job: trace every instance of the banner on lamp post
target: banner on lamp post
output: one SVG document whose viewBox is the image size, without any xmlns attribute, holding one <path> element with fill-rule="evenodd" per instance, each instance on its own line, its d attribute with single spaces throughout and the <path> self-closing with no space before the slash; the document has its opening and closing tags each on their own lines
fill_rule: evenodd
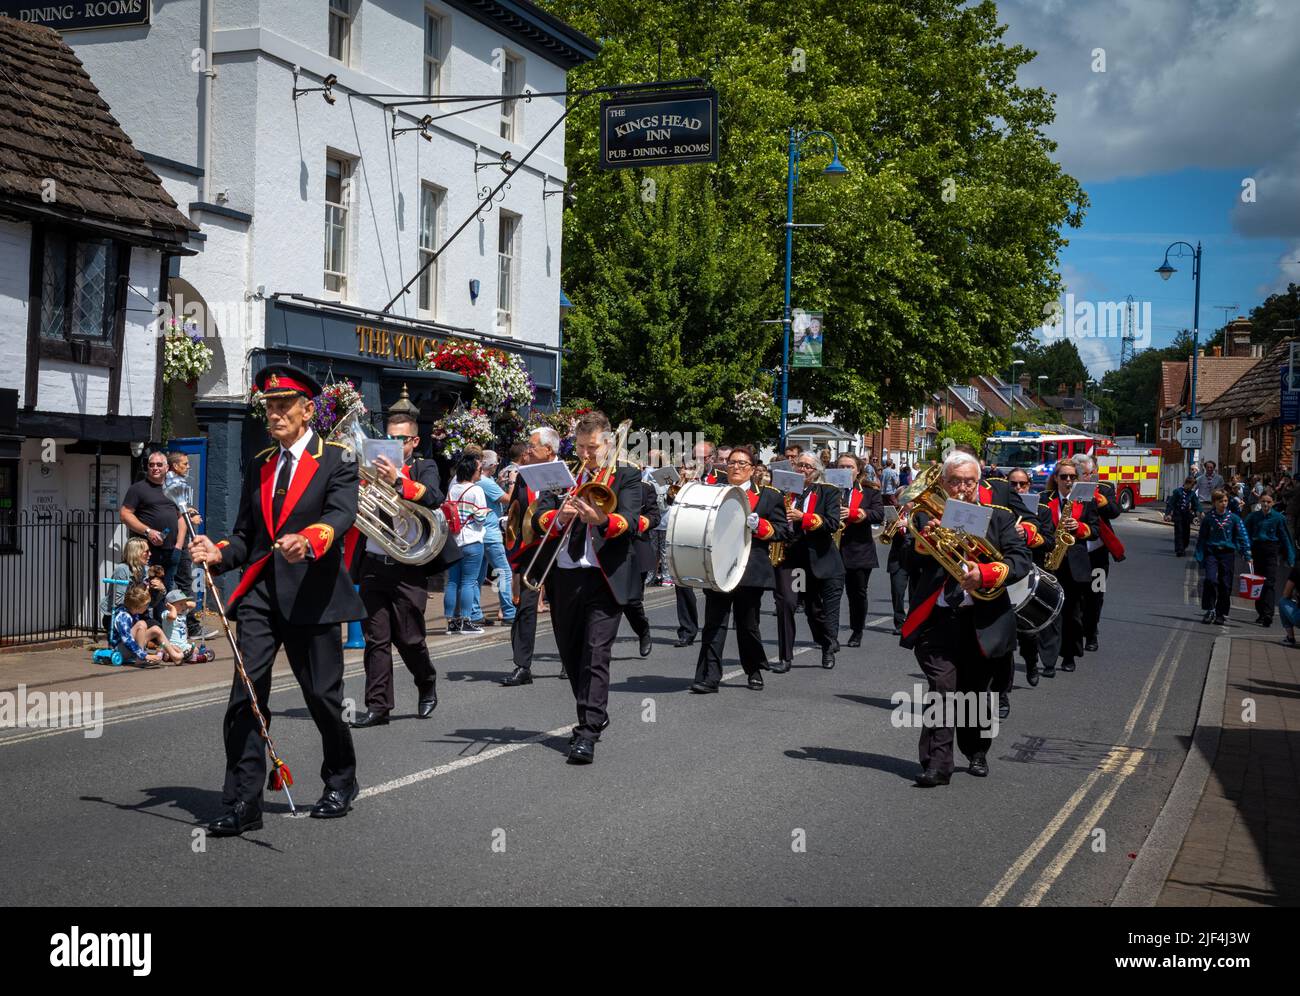
<svg viewBox="0 0 1300 996">
<path fill-rule="evenodd" d="M 822 368 L 823 332 L 823 313 L 795 310 L 792 319 L 791 367 L 796 368 Z"/>
</svg>

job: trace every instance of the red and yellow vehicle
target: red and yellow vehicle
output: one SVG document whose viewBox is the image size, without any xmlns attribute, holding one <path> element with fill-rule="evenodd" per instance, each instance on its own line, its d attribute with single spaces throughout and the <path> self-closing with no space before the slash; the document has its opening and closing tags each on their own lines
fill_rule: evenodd
<svg viewBox="0 0 1300 996">
<path fill-rule="evenodd" d="M 1158 500 L 1161 480 L 1161 452 L 1158 448 L 1138 446 L 1097 445 L 1093 453 L 1098 465 L 1098 481 L 1113 486 L 1122 511 L 1128 511 L 1138 505 Z"/>
<path fill-rule="evenodd" d="M 1050 473 L 1058 461 L 1072 455 L 1091 454 L 1098 462 L 1098 481 L 1114 486 L 1121 509 L 1127 511 L 1140 504 L 1156 501 L 1160 495 L 1161 453 L 1158 448 L 1138 446 L 1117 446 L 1113 438 L 1062 427 L 1046 427 L 997 431 L 985 441 L 985 459 L 988 466 L 1002 477 L 1016 467 L 1029 473 L 1034 490 L 1042 490 Z"/>
</svg>

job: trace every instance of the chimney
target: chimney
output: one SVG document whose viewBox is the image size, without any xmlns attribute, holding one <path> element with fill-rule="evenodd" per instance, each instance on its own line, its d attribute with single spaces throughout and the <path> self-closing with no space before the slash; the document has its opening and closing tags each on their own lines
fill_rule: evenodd
<svg viewBox="0 0 1300 996">
<path fill-rule="evenodd" d="M 1222 348 L 1217 345 L 1213 347 L 1212 356 L 1218 358 L 1222 356 Z"/>
</svg>

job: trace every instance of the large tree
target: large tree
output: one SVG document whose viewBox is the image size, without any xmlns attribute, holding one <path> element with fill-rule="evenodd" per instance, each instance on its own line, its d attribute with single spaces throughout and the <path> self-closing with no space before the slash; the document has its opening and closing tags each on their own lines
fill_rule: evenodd
<svg viewBox="0 0 1300 996">
<path fill-rule="evenodd" d="M 954 0 L 911 0 L 847 5 L 820 0 L 542 0 L 547 9 L 602 41 L 602 55 L 569 75 L 573 87 L 699 76 L 720 91 L 720 160 L 718 165 L 600 172 L 595 101 L 576 109 L 567 123 L 567 162 L 579 182 L 579 199 L 564 229 L 564 286 L 575 306 L 566 332 L 565 384 L 609 407 L 611 415 L 684 428 L 727 429 L 730 400 L 742 387 L 769 386 L 780 361 L 780 326 L 761 322 L 780 317 L 788 127 L 832 131 L 850 175 L 833 185 L 817 175 L 830 150 L 809 143 L 796 199 L 796 221 L 826 224 L 795 234 L 793 306 L 826 312 L 825 368 L 792 372 L 791 395 L 850 429 L 877 427 L 888 412 L 909 408 L 937 385 L 1006 366 L 1019 332 L 1041 323 L 1044 305 L 1059 295 L 1057 260 L 1064 225 L 1078 225 L 1087 197 L 1053 160 L 1042 128 L 1053 119 L 1051 95 L 1016 85 L 1016 71 L 1033 53 L 1003 43 L 995 5 Z"/>
</svg>

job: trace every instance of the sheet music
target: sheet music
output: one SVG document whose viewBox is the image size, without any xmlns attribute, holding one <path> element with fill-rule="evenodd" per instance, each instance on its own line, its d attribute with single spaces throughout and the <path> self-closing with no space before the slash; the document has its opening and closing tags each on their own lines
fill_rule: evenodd
<svg viewBox="0 0 1300 996">
<path fill-rule="evenodd" d="M 772 473 L 772 486 L 778 490 L 801 495 L 805 488 L 805 480 L 802 474 L 774 469 Z"/>
<path fill-rule="evenodd" d="M 1041 496 L 1040 493 L 1030 492 L 1020 494 L 1021 500 L 1031 515 L 1036 515 L 1038 510 Z"/>
<path fill-rule="evenodd" d="M 570 490 L 576 483 L 566 464 L 558 460 L 543 463 L 523 465 L 519 467 L 519 472 L 530 489 L 538 493 Z"/>
<path fill-rule="evenodd" d="M 945 503 L 941 522 L 943 526 L 970 534 L 981 538 L 985 536 L 991 519 L 992 507 L 948 498 Z"/>
<path fill-rule="evenodd" d="M 1097 482 L 1076 482 L 1072 487 L 1069 494 L 1069 500 L 1073 501 L 1086 502 L 1094 500 L 1097 487 Z"/>
<path fill-rule="evenodd" d="M 403 444 L 397 440 L 393 440 L 366 438 L 363 443 L 362 463 L 364 467 L 373 468 L 376 457 L 382 456 L 399 469 L 405 464 Z"/>
<path fill-rule="evenodd" d="M 652 469 L 651 474 L 656 483 L 662 486 L 675 484 L 680 480 L 680 475 L 675 467 L 670 466 L 660 468 Z"/>
<path fill-rule="evenodd" d="M 854 475 L 852 470 L 848 469 L 833 468 L 824 471 L 824 478 L 827 483 L 839 488 L 843 491 L 852 489 L 853 484 L 853 479 Z"/>
</svg>

